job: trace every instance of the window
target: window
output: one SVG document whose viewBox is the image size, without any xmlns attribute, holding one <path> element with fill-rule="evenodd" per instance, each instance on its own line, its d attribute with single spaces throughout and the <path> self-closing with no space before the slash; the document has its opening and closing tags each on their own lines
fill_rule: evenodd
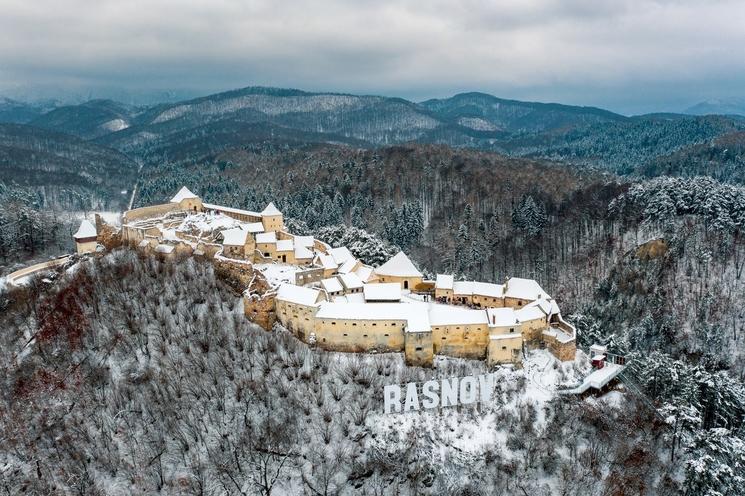
<svg viewBox="0 0 745 496">
<path fill-rule="evenodd" d="M 417 347 L 414 349 L 418 352 L 422 351 L 422 347 L 420 346 L 418 347 Z"/>
<path fill-rule="evenodd" d="M 373 326 L 376 326 L 378 324 L 376 323 L 372 323 Z"/>
<path fill-rule="evenodd" d="M 352 323 L 352 326 L 357 326 L 357 323 Z"/>
<path fill-rule="evenodd" d="M 346 333 L 343 334 L 345 338 L 346 337 L 349 335 Z"/>
<path fill-rule="evenodd" d="M 385 333 L 387 334 L 384 334 L 385 337 L 389 337 L 389 334 Z"/>
<path fill-rule="evenodd" d="M 444 335 L 441 339 L 444 341 L 445 339 L 446 341 L 446 337 Z"/>
<path fill-rule="evenodd" d="M 369 336 L 366 334 L 364 334 L 363 337 L 366 338 Z"/>
<path fill-rule="evenodd" d="M 336 325 L 336 324 L 335 320 L 333 323 L 332 321 L 332 325 Z"/>
<path fill-rule="evenodd" d="M 508 348 L 506 346 L 502 346 L 502 350 L 506 350 Z"/>
<path fill-rule="evenodd" d="M 514 333 L 514 328 L 510 328 L 510 332 L 509 330 L 510 333 Z"/>
</svg>

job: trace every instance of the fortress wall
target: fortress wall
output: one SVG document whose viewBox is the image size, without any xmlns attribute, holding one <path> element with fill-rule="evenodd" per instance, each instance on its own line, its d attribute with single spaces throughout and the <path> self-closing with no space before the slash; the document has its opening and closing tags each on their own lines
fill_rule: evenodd
<svg viewBox="0 0 745 496">
<path fill-rule="evenodd" d="M 433 342 L 433 336 L 432 332 L 414 332 L 406 334 L 405 347 L 405 359 L 407 364 L 416 366 L 429 367 L 433 366 L 434 359 Z"/>
<path fill-rule="evenodd" d="M 487 361 L 488 365 L 511 363 L 515 363 L 515 355 L 519 356 L 523 341 L 522 339 L 522 335 L 517 334 L 513 337 L 501 339 L 490 339 L 487 352 Z"/>
<path fill-rule="evenodd" d="M 316 311 L 314 307 L 291 303 L 286 301 L 276 300 L 276 316 L 280 323 L 294 334 L 300 340 L 307 342 L 311 333 L 313 332 L 315 319 L 314 315 Z"/>
<path fill-rule="evenodd" d="M 148 218 L 161 216 L 167 213 L 181 209 L 180 208 L 179 204 L 172 203 L 162 204 L 143 207 L 127 211 L 123 215 L 122 225 L 135 220 L 140 220 Z"/>
<path fill-rule="evenodd" d="M 504 298 L 500 297 L 494 297 L 475 294 L 472 297 L 472 303 L 475 305 L 479 305 L 483 308 L 501 308 L 505 306 L 504 302 Z"/>
<path fill-rule="evenodd" d="M 534 345 L 540 343 L 542 339 L 542 332 L 548 328 L 548 322 L 544 319 L 534 319 L 532 320 L 521 322 L 521 327 L 523 335 L 523 339 L 527 342 Z"/>
<path fill-rule="evenodd" d="M 392 276 L 378 275 L 378 279 L 374 282 L 383 283 L 390 283 L 397 282 L 401 284 L 401 288 L 404 289 L 414 290 L 418 286 L 422 285 L 423 277 L 406 277 Z"/>
<path fill-rule="evenodd" d="M 438 354 L 463 358 L 484 358 L 489 340 L 489 332 L 486 323 L 478 325 L 460 325 L 432 326 L 432 333 L 433 353 Z"/>
<path fill-rule="evenodd" d="M 354 352 L 360 352 L 376 350 L 381 351 L 402 351 L 404 347 L 404 327 L 406 322 L 402 320 L 382 320 L 375 321 L 351 319 L 320 319 L 316 318 L 314 328 L 317 346 L 326 350 Z"/>
</svg>

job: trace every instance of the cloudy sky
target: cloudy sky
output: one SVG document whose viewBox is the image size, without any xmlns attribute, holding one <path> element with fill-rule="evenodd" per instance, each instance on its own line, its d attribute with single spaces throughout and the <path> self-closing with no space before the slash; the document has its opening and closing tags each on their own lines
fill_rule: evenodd
<svg viewBox="0 0 745 496">
<path fill-rule="evenodd" d="M 48 95 L 83 94 L 100 97 L 117 90 L 137 94 L 166 89 L 198 94 L 252 85 L 263 85 L 398 96 L 417 100 L 479 89 L 502 97 L 600 106 L 624 113 L 682 109 L 698 101 L 716 98 L 745 98 L 745 0 L 417 0 L 0 0 L 0 95 Z"/>
</svg>

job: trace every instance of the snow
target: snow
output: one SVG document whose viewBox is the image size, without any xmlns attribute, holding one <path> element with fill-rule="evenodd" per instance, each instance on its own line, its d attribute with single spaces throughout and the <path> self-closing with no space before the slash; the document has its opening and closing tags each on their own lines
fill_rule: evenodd
<svg viewBox="0 0 745 496">
<path fill-rule="evenodd" d="M 363 288 L 363 283 L 361 279 L 354 273 L 350 273 L 348 274 L 343 274 L 338 277 L 344 286 L 348 290 L 352 290 L 356 289 Z"/>
<path fill-rule="evenodd" d="M 317 302 L 320 295 L 319 291 L 315 289 L 298 286 L 291 284 L 282 284 L 279 288 L 276 299 L 302 305 L 309 306 L 313 305 Z"/>
<path fill-rule="evenodd" d="M 180 203 L 182 200 L 192 198 L 198 198 L 198 196 L 193 193 L 184 185 L 170 201 L 172 203 Z"/>
<path fill-rule="evenodd" d="M 203 203 L 203 207 L 207 209 L 212 210 L 219 212 L 228 212 L 258 218 L 262 216 L 258 212 L 245 210 L 213 204 Z"/>
<path fill-rule="evenodd" d="M 404 303 L 342 303 L 326 302 L 321 304 L 316 316 L 317 319 L 341 320 L 371 320 L 375 321 L 386 320 L 405 320 L 407 323 L 406 332 L 427 332 L 431 330 L 429 323 L 426 306 L 422 304 Z"/>
<path fill-rule="evenodd" d="M 278 252 L 283 251 L 281 252 L 288 251 L 294 251 L 294 246 L 293 241 L 294 240 L 291 239 L 287 240 L 278 240 L 276 244 L 276 249 Z"/>
<path fill-rule="evenodd" d="M 129 124 L 121 118 L 116 118 L 118 119 L 113 119 L 104 123 L 99 126 L 108 131 L 115 132 L 120 131 L 129 127 Z"/>
<path fill-rule="evenodd" d="M 422 273 L 417 269 L 405 253 L 401 251 L 375 270 L 375 273 L 386 276 L 409 277 L 422 277 Z"/>
<path fill-rule="evenodd" d="M 223 245 L 237 246 L 241 246 L 245 245 L 248 234 L 248 232 L 240 228 L 235 228 L 223 231 L 222 230 L 223 241 Z"/>
<path fill-rule="evenodd" d="M 453 289 L 454 279 L 453 275 L 437 274 L 436 279 L 436 283 L 435 287 L 438 289 L 451 290 Z"/>
<path fill-rule="evenodd" d="M 254 269 L 262 273 L 268 283 L 273 287 L 279 286 L 283 283 L 295 284 L 295 274 L 301 269 L 296 266 L 288 264 L 270 263 L 266 264 L 253 264 Z"/>
<path fill-rule="evenodd" d="M 270 232 L 260 233 L 256 235 L 256 243 L 277 243 L 276 232 L 272 231 Z"/>
<path fill-rule="evenodd" d="M 274 204 L 273 202 L 270 202 L 261 213 L 261 216 L 275 216 L 282 215 L 282 214 L 277 208 Z"/>
<path fill-rule="evenodd" d="M 313 248 L 314 246 L 314 237 L 312 236 L 294 236 L 295 245 L 309 248 Z"/>
<path fill-rule="evenodd" d="M 372 267 L 365 265 L 361 265 L 354 273 L 364 282 L 368 282 L 373 274 L 374 269 Z"/>
<path fill-rule="evenodd" d="M 328 250 L 330 255 L 332 256 L 336 264 L 340 266 L 350 259 L 353 259 L 354 257 L 350 250 L 346 247 L 340 247 L 336 248 L 332 248 Z"/>
<path fill-rule="evenodd" d="M 330 255 L 319 253 L 316 259 L 324 269 L 331 270 L 339 268 L 334 259 L 331 255 Z"/>
<path fill-rule="evenodd" d="M 171 245 L 161 244 L 160 244 L 156 246 L 155 251 L 158 253 L 169 254 L 173 252 L 175 247 Z"/>
<path fill-rule="evenodd" d="M 488 323 L 490 327 L 507 327 L 520 325 L 519 324 L 514 308 L 490 308 L 486 310 L 488 318 Z"/>
<path fill-rule="evenodd" d="M 519 321 L 523 322 L 532 320 L 545 319 L 546 315 L 539 306 L 533 306 L 531 307 L 525 307 L 516 311 L 516 315 Z"/>
<path fill-rule="evenodd" d="M 243 227 L 249 232 L 253 234 L 264 232 L 264 227 L 262 223 L 260 222 L 256 222 L 252 223 L 248 223 Z"/>
<path fill-rule="evenodd" d="M 77 239 L 95 237 L 97 236 L 97 232 L 95 226 L 91 222 L 87 220 L 83 220 L 80 225 L 79 229 L 72 236 Z"/>
<path fill-rule="evenodd" d="M 503 295 L 504 289 L 503 285 L 473 281 L 457 281 L 453 283 L 453 291 L 454 295 L 477 295 L 489 297 L 501 298 Z"/>
<path fill-rule="evenodd" d="M 363 290 L 365 300 L 370 301 L 400 301 L 401 297 L 401 288 L 400 283 L 374 283 L 372 284 L 365 284 Z"/>
<path fill-rule="evenodd" d="M 351 273 L 359 262 L 353 257 L 348 259 L 339 267 L 338 272 L 341 274 L 346 274 Z"/>
<path fill-rule="evenodd" d="M 445 325 L 468 325 L 487 324 L 487 315 L 485 310 L 478 310 L 455 306 L 432 303 L 429 308 L 429 319 L 432 326 Z"/>
<path fill-rule="evenodd" d="M 507 281 L 504 295 L 511 298 L 522 299 L 533 301 L 542 298 L 549 298 L 546 293 L 535 280 L 512 277 Z"/>
<path fill-rule="evenodd" d="M 195 232 L 201 234 L 209 233 L 218 230 L 230 229 L 243 226 L 241 222 L 231 217 L 218 213 L 195 213 L 186 216 L 176 230 L 182 232 Z"/>
<path fill-rule="evenodd" d="M 294 250 L 294 255 L 296 260 L 311 259 L 313 256 L 313 252 L 305 246 L 299 245 L 296 244 Z"/>
<path fill-rule="evenodd" d="M 570 335 L 558 328 L 554 327 L 550 327 L 550 328 L 546 330 L 541 334 L 554 337 L 561 343 L 566 343 L 571 342 L 574 338 L 574 336 Z"/>
<path fill-rule="evenodd" d="M 329 293 L 338 293 L 343 292 L 343 288 L 339 280 L 335 278 L 329 278 L 321 280 L 320 283 L 324 290 L 325 290 Z"/>
</svg>

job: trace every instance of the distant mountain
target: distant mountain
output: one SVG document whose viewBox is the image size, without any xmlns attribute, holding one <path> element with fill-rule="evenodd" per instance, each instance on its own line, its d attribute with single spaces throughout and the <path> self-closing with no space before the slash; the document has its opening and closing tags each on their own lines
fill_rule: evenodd
<svg viewBox="0 0 745 496">
<path fill-rule="evenodd" d="M 35 126 L 79 136 L 86 139 L 92 139 L 128 128 L 131 124 L 138 110 L 137 108 L 109 100 L 92 100 L 79 105 L 71 105 L 59 107 L 29 122 L 30 124 Z"/>
<path fill-rule="evenodd" d="M 444 121 L 477 131 L 501 131 L 513 133 L 526 132 L 542 132 L 604 122 L 615 122 L 629 120 L 624 116 L 598 108 L 573 106 L 551 103 L 538 103 L 501 99 L 488 94 L 474 92 L 459 94 L 447 99 L 434 99 L 425 101 L 420 104 Z"/>
<path fill-rule="evenodd" d="M 135 162 L 119 152 L 89 142 L 76 137 L 31 126 L 16 124 L 0 124 L 0 182 L 33 191 L 38 197 L 41 204 L 78 209 L 97 205 L 101 208 L 118 208 L 126 203 L 127 195 L 121 191 L 130 191 L 136 179 L 138 167 Z"/>
<path fill-rule="evenodd" d="M 54 102 L 26 103 L 6 98 L 0 97 L 0 123 L 27 123 L 54 108 Z"/>
<path fill-rule="evenodd" d="M 713 114 L 722 115 L 740 115 L 745 116 L 745 99 L 742 98 L 738 99 L 715 99 L 699 103 L 686 109 L 683 113 L 694 115 L 709 115 Z"/>
</svg>

